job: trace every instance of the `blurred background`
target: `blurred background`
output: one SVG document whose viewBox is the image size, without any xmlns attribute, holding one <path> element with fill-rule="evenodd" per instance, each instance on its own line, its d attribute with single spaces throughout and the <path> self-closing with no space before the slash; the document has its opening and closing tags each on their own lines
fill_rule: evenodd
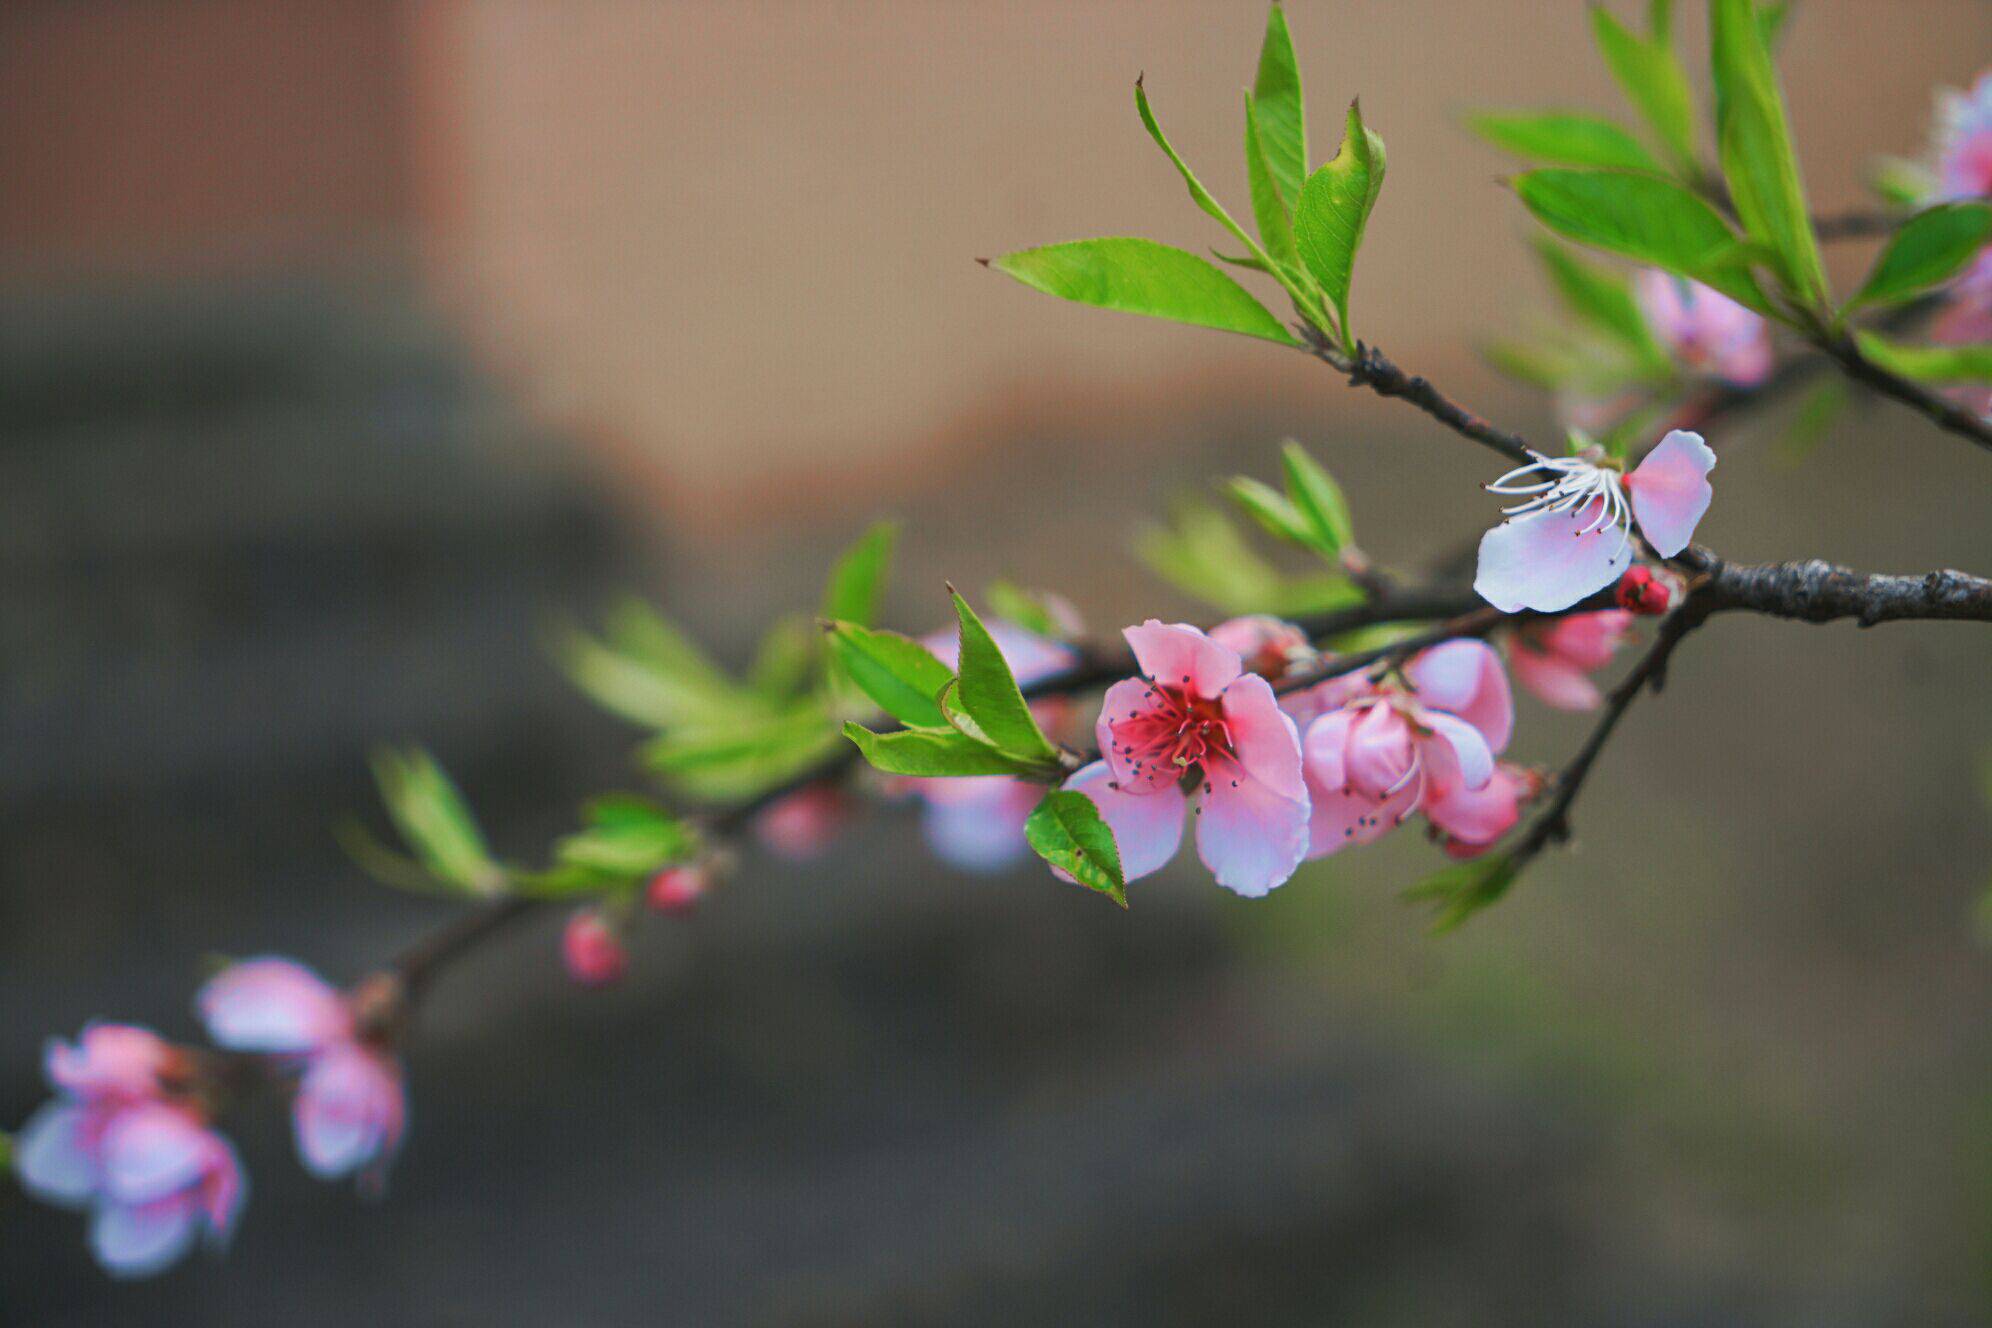
<svg viewBox="0 0 1992 1328">
<path fill-rule="evenodd" d="M 1100 633 L 1147 614 L 1209 616 L 1153 582 L 1125 552 L 1137 521 L 1219 473 L 1272 473 L 1281 436 L 1304 439 L 1343 480 L 1371 551 L 1409 566 L 1485 526 L 1487 463 L 1427 422 L 1274 348 L 1049 302 L 971 260 L 1055 238 L 1138 232 L 1198 249 L 1216 240 L 1133 116 L 1139 71 L 1176 143 L 1222 195 L 1244 198 L 1236 128 L 1265 13 L 1259 4 L 361 0 L 323 5 L 8 0 L 0 24 L 0 1118 L 15 1126 L 41 1098 L 40 1041 L 109 1015 L 187 1036 L 203 955 L 283 950 L 349 979 L 447 914 L 362 879 L 333 842 L 336 821 L 374 812 L 364 755 L 380 739 L 426 742 L 460 778 L 504 854 L 536 857 L 584 793 L 633 783 L 630 732 L 578 700 L 546 655 L 551 631 L 637 589 L 737 660 L 769 617 L 813 602 L 826 558 L 878 514 L 906 521 L 889 621 L 919 631 L 943 618 L 941 586 L 1005 576 L 1066 592 Z M 74 1218 L 0 1195 L 0 1317 L 12 1324 L 489 1324 L 1967 1324 L 1992 1319 L 1992 966 L 1970 919 L 1992 872 L 1992 816 L 1977 773 L 1992 740 L 1983 633 L 1935 624 L 1859 631 L 1725 620 L 1691 643 L 1666 694 L 1636 709 L 1584 798 L 1581 841 L 1459 934 L 1435 941 L 1396 894 L 1437 862 L 1413 836 L 1311 868 L 1263 903 L 1231 899 L 1194 869 L 1143 882 L 1127 915 L 1028 869 L 994 880 L 950 873 L 887 811 L 802 869 L 757 856 L 694 923 L 642 928 L 631 981 L 603 994 L 568 985 L 545 922 L 510 934 L 452 972 L 434 993 L 413 1058 L 414 1132 L 383 1203 L 304 1179 L 273 1105 L 237 1123 L 255 1190 L 232 1254 L 125 1287 L 94 1270 Z M 1549 407 L 1482 369 L 1473 346 L 1544 300 L 1499 158 L 1457 127 L 1473 106 L 1618 107 L 1579 5 L 1483 0 L 1293 0 L 1316 137 L 1358 92 L 1392 162 L 1355 291 L 1364 334 L 1499 418 L 1541 434 Z M 1992 568 L 1983 460 L 1889 405 L 1849 415 L 1799 468 L 1779 460 L 1762 426 L 1727 435 L 1707 539 L 1741 560 L 1815 554 L 1882 569 Z M 1823 209 L 1859 204 L 1870 158 L 1921 150 L 1938 84 L 1964 85 L 1992 56 L 1992 10 L 1981 0 L 1800 0 L 1782 58 L 1812 194 Z M 1525 704 L 1518 755 L 1555 763 L 1586 725 Z"/>
</svg>

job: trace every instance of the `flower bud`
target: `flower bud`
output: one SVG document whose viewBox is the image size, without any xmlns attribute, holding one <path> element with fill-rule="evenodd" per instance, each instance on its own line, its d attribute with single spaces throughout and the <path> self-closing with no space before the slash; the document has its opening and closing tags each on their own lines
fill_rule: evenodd
<svg viewBox="0 0 1992 1328">
<path fill-rule="evenodd" d="M 682 865 L 666 868 L 655 875 L 646 887 L 645 900 L 650 909 L 669 914 L 687 914 L 709 890 L 711 883 L 705 870 L 697 866 Z"/>
<path fill-rule="evenodd" d="M 1621 608 L 1642 616 L 1659 616 L 1668 610 L 1672 596 L 1668 581 L 1658 576 L 1647 566 L 1634 566 L 1623 574 L 1616 589 L 1616 601 Z"/>
<path fill-rule="evenodd" d="M 621 980 L 627 968 L 627 953 L 619 938 L 600 913 L 592 909 L 581 909 L 569 918 L 561 942 L 562 958 L 571 977 L 582 986 L 605 987 Z"/>
</svg>

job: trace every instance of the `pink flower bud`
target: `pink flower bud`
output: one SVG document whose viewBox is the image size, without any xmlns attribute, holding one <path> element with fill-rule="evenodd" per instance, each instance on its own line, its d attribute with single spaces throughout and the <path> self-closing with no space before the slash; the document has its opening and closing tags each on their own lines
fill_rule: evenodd
<svg viewBox="0 0 1992 1328">
<path fill-rule="evenodd" d="M 764 809 L 755 820 L 755 830 L 762 844 L 777 855 L 795 861 L 809 860 L 827 850 L 852 814 L 843 790 L 829 783 L 819 783 L 790 794 Z"/>
<path fill-rule="evenodd" d="M 1672 600 L 1669 584 L 1645 566 L 1634 566 L 1624 573 L 1616 589 L 1616 601 L 1621 608 L 1642 616 L 1659 616 L 1667 611 Z"/>
<path fill-rule="evenodd" d="M 580 985 L 597 988 L 612 985 L 623 977 L 627 967 L 627 953 L 619 938 L 601 915 L 593 909 L 582 909 L 573 914 L 568 921 L 561 943 L 562 958 L 571 977 Z"/>
<path fill-rule="evenodd" d="M 645 893 L 645 901 L 650 908 L 661 913 L 674 914 L 688 913 L 710 889 L 710 879 L 703 869 L 693 866 L 674 866 L 662 870 L 651 879 Z"/>
</svg>

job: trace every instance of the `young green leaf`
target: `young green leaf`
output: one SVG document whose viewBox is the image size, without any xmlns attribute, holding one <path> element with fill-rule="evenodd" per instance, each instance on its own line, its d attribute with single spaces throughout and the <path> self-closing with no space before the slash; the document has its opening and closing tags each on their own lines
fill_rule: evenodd
<svg viewBox="0 0 1992 1328">
<path fill-rule="evenodd" d="M 1076 625 L 1060 620 L 1058 613 L 1045 596 L 1018 586 L 1009 581 L 1000 579 L 987 586 L 986 599 L 997 616 L 1042 638 L 1061 639 L 1073 633 Z"/>
<path fill-rule="evenodd" d="M 1289 212 L 1297 207 L 1308 170 L 1307 137 L 1301 75 L 1282 5 L 1275 3 L 1269 7 L 1267 27 L 1248 104 L 1256 118 L 1259 141 L 1273 183 Z"/>
<path fill-rule="evenodd" d="M 1594 116 L 1552 112 L 1482 112 L 1468 116 L 1467 126 L 1492 145 L 1526 159 L 1557 165 L 1658 172 L 1661 167 L 1635 138 L 1617 125 Z"/>
<path fill-rule="evenodd" d="M 1780 464 L 1794 468 L 1807 459 L 1852 398 L 1845 377 L 1835 375 L 1823 378 L 1799 403 L 1773 445 L 1774 455 Z"/>
<path fill-rule="evenodd" d="M 1955 345 L 1909 345 L 1892 341 L 1872 331 L 1858 331 L 1855 336 L 1860 350 L 1867 359 L 1899 376 L 1926 383 L 1942 384 L 1992 383 L 1992 342 Z"/>
<path fill-rule="evenodd" d="M 1272 537 L 1306 548 L 1314 548 L 1318 536 L 1285 495 L 1258 480 L 1238 475 L 1227 482 L 1226 491 L 1240 509 Z"/>
<path fill-rule="evenodd" d="M 943 728 L 948 724 L 936 699 L 955 674 L 919 642 L 893 632 L 865 628 L 851 623 L 830 623 L 826 627 L 833 657 L 853 683 L 892 717 L 912 727 Z"/>
<path fill-rule="evenodd" d="M 1710 0 L 1711 55 L 1716 93 L 1719 155 L 1731 198 L 1749 236 L 1774 250 L 1784 282 L 1799 299 L 1816 307 L 1826 299 L 1825 277 L 1796 162 L 1785 105 L 1753 0 Z"/>
<path fill-rule="evenodd" d="M 1918 207 L 1938 190 L 1939 184 L 1934 172 L 1926 164 L 1897 157 L 1883 157 L 1876 163 L 1868 181 L 1869 187 L 1886 202 L 1906 207 Z"/>
<path fill-rule="evenodd" d="M 1944 281 L 1964 267 L 1992 237 L 1992 206 L 1975 202 L 1942 203 L 1917 214 L 1898 228 L 1877 260 L 1865 283 L 1848 307 L 1907 298 Z"/>
<path fill-rule="evenodd" d="M 732 800 L 754 796 L 810 768 L 837 745 L 838 730 L 823 706 L 812 698 L 780 711 L 738 712 L 695 726 L 682 726 L 660 735 L 640 749 L 641 762 L 684 795 L 711 800 Z"/>
<path fill-rule="evenodd" d="M 635 795 L 614 794 L 596 798 L 584 810 L 587 828 L 558 840 L 555 852 L 557 863 L 627 878 L 651 874 L 687 856 L 696 845 L 696 836 L 683 822 L 658 805 Z"/>
<path fill-rule="evenodd" d="M 1298 442 L 1290 440 L 1283 445 L 1282 459 L 1288 498 L 1315 537 L 1312 546 L 1332 559 L 1353 542 L 1353 524 L 1345 497 L 1334 479 L 1308 455 Z"/>
<path fill-rule="evenodd" d="M 1030 847 L 1046 862 L 1126 908 L 1125 881 L 1119 852 L 1112 832 L 1089 797 L 1080 792 L 1056 789 L 1049 791 L 1027 819 L 1025 830 Z"/>
<path fill-rule="evenodd" d="M 1668 356 L 1655 338 L 1625 278 L 1618 273 L 1586 261 L 1555 241 L 1544 238 L 1537 241 L 1536 249 L 1566 306 L 1580 319 L 1611 337 L 1643 364 L 1665 368 Z"/>
<path fill-rule="evenodd" d="M 1254 550 L 1235 525 L 1216 507 L 1192 499 L 1174 504 L 1169 523 L 1146 526 L 1136 538 L 1135 553 L 1156 574 L 1187 593 L 1228 614 L 1268 613 L 1284 616 L 1321 612 L 1345 607 L 1362 599 L 1363 591 L 1342 574 L 1287 577 Z"/>
<path fill-rule="evenodd" d="M 840 557 L 832 569 L 826 585 L 820 617 L 828 620 L 849 622 L 868 627 L 874 620 L 878 603 L 886 580 L 898 532 L 896 523 L 883 521 L 874 524 Z"/>
<path fill-rule="evenodd" d="M 1142 80 L 1138 78 L 1134 87 L 1139 118 L 1152 139 L 1174 165 L 1196 205 L 1209 216 L 1216 220 L 1256 257 L 1264 261 L 1265 256 L 1255 240 L 1243 230 L 1208 190 L 1175 149 L 1159 126 L 1146 95 Z"/>
<path fill-rule="evenodd" d="M 1297 262 L 1289 202 L 1283 197 L 1265 153 L 1263 125 L 1249 93 L 1245 96 L 1245 154 L 1251 199 L 1260 237 L 1266 251 L 1276 261 L 1291 267 Z M 1258 264 L 1257 258 L 1246 258 L 1245 265 Z"/>
<path fill-rule="evenodd" d="M 1436 915 L 1430 929 L 1435 934 L 1452 931 L 1482 909 L 1499 900 L 1517 879 L 1519 868 L 1509 852 L 1494 852 L 1444 868 L 1402 894 L 1406 901 L 1431 905 Z"/>
<path fill-rule="evenodd" d="M 992 260 L 990 266 L 1037 290 L 1076 302 L 1252 336 L 1284 344 L 1295 344 L 1287 328 L 1237 282 L 1197 255 L 1153 241 L 1128 237 L 1114 237 L 1055 244 L 1015 252 Z"/>
<path fill-rule="evenodd" d="M 778 619 L 763 633 L 747 675 L 748 686 L 761 697 L 777 703 L 791 699 L 807 684 L 819 654 L 818 630 L 805 616 L 791 614 Z"/>
<path fill-rule="evenodd" d="M 1693 170 L 1696 156 L 1693 98 L 1684 70 L 1673 51 L 1665 13 L 1656 14 L 1656 27 L 1651 39 L 1643 39 L 1630 32 L 1600 4 L 1591 9 L 1594 36 L 1608 66 L 1626 94 L 1679 166 Z"/>
<path fill-rule="evenodd" d="M 963 597 L 950 591 L 958 621 L 960 638 L 959 681 L 953 697 L 986 737 L 1006 754 L 1030 762 L 1056 761 L 1058 751 L 1041 732 L 1001 651 L 983 623 Z"/>
<path fill-rule="evenodd" d="M 428 872 L 468 893 L 489 894 L 503 888 L 505 872 L 491 857 L 483 836 L 460 792 L 432 756 L 417 747 L 401 751 L 382 747 L 373 758 L 374 773 L 387 811 L 408 847 Z"/>
<path fill-rule="evenodd" d="M 1546 168 L 1520 174 L 1512 183 L 1518 198 L 1546 226 L 1563 237 L 1699 280 L 1764 313 L 1770 309 L 1742 260 L 1743 249 L 1726 223 L 1707 203 L 1668 179 L 1631 173 Z"/>
<path fill-rule="evenodd" d="M 1349 322 L 1349 297 L 1355 259 L 1385 174 L 1385 156 L 1382 140 L 1364 126 L 1358 102 L 1350 103 L 1343 143 L 1335 158 L 1307 178 L 1295 219 L 1295 242 L 1303 261 L 1335 307 L 1344 348 L 1353 350 L 1354 338 Z"/>
<path fill-rule="evenodd" d="M 843 732 L 873 767 L 887 773 L 921 777 L 938 777 L 1030 774 L 1056 769 L 1018 760 L 989 745 L 952 730 L 909 730 L 877 734 L 854 722 L 846 722 Z"/>
</svg>

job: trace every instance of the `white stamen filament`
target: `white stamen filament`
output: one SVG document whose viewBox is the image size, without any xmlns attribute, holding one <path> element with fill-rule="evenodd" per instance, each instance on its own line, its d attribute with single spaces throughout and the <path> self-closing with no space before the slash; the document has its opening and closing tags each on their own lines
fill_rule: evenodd
<svg viewBox="0 0 1992 1328">
<path fill-rule="evenodd" d="M 1527 499 L 1502 511 L 1511 520 L 1573 512 L 1581 513 L 1595 502 L 1599 508 L 1595 516 L 1578 534 L 1587 535 L 1616 525 L 1621 536 L 1614 557 L 1630 538 L 1633 515 L 1623 490 L 1621 474 L 1579 456 L 1552 458 L 1533 453 L 1535 461 L 1508 473 L 1484 487 L 1490 492 Z M 1546 471 L 1551 478 L 1523 482 L 1525 476 Z"/>
</svg>

